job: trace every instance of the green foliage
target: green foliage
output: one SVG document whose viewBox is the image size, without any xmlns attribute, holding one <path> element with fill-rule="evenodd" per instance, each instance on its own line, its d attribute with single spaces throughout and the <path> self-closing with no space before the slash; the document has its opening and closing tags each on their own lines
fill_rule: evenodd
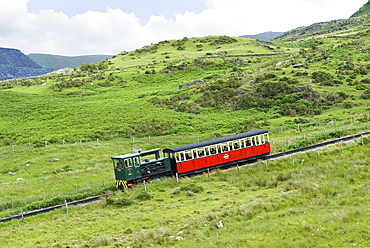
<svg viewBox="0 0 370 248">
<path fill-rule="evenodd" d="M 227 36 L 220 36 L 214 40 L 211 43 L 210 41 L 210 45 L 220 45 L 229 44 L 237 42 L 238 41 L 234 38 Z"/>
<path fill-rule="evenodd" d="M 202 186 L 195 184 L 189 184 L 187 185 L 182 185 L 180 188 L 181 191 L 190 191 L 194 193 L 196 193 L 203 192 L 204 190 Z"/>
<path fill-rule="evenodd" d="M 136 198 L 141 201 L 149 200 L 152 199 L 152 195 L 150 194 L 146 191 L 142 191 L 141 193 L 140 191 Z"/>
<path fill-rule="evenodd" d="M 130 198 L 124 197 L 123 197 L 116 199 L 110 198 L 106 199 L 106 204 L 108 205 L 112 205 L 118 207 L 120 207 L 129 206 L 133 204 L 133 202 Z"/>
</svg>

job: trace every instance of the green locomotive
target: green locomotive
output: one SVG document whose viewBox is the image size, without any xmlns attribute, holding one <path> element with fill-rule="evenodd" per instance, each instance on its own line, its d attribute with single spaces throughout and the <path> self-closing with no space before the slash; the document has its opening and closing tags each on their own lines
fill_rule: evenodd
<svg viewBox="0 0 370 248">
<path fill-rule="evenodd" d="M 125 188 L 129 187 L 133 184 L 137 184 L 142 182 L 145 180 L 150 180 L 164 176 L 171 176 L 172 174 L 170 167 L 169 159 L 164 157 L 160 157 L 160 153 L 161 149 L 159 148 L 146 151 L 142 152 L 138 151 L 132 154 L 128 154 L 112 157 L 114 168 L 116 180 L 116 188 Z"/>
</svg>

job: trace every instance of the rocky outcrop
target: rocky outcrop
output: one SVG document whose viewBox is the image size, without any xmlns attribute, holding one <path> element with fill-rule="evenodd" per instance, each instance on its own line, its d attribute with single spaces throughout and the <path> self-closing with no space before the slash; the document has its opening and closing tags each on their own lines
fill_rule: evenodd
<svg viewBox="0 0 370 248">
<path fill-rule="evenodd" d="M 189 87 L 198 85 L 207 83 L 203 80 L 195 80 L 195 81 L 188 83 L 184 84 L 180 84 L 179 87 L 179 89 L 181 89 Z"/>
<path fill-rule="evenodd" d="M 43 68 L 34 61 L 24 54 L 19 50 L 15 49 L 4 48 L 0 48 L 0 81 L 5 80 L 18 78 L 33 77 L 45 74 L 54 71 L 54 69 L 47 68 Z"/>
</svg>

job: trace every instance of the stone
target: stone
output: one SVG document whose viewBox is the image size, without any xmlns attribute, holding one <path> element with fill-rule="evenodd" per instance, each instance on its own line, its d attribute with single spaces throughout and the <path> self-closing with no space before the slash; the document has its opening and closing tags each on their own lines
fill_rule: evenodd
<svg viewBox="0 0 370 248">
<path fill-rule="evenodd" d="M 293 68 L 297 68 L 303 66 L 303 63 L 301 63 L 293 65 Z"/>
<path fill-rule="evenodd" d="M 183 239 L 183 237 L 179 236 L 178 235 L 175 239 L 179 241 Z"/>
<path fill-rule="evenodd" d="M 16 174 L 12 172 L 8 172 L 7 175 L 14 175 Z"/>
<path fill-rule="evenodd" d="M 330 121 L 326 124 L 329 125 L 336 123 L 333 121 Z"/>
<path fill-rule="evenodd" d="M 217 229 L 218 228 L 222 228 L 224 226 L 222 220 L 221 220 L 217 223 L 216 224 Z"/>
<path fill-rule="evenodd" d="M 195 81 L 188 83 L 184 84 L 180 84 L 179 87 L 179 89 L 181 89 L 189 87 L 198 85 L 207 83 L 203 80 L 195 80 Z"/>
<path fill-rule="evenodd" d="M 180 231 L 176 234 L 179 235 L 183 233 L 184 232 Z"/>
<path fill-rule="evenodd" d="M 53 158 L 52 157 L 51 162 L 56 162 L 60 160 L 57 158 Z"/>
<path fill-rule="evenodd" d="M 17 178 L 17 181 L 19 181 L 23 180 L 23 178 Z"/>
<path fill-rule="evenodd" d="M 237 92 L 239 95 L 243 95 L 248 93 L 248 91 L 241 88 L 239 88 L 238 87 Z"/>
</svg>

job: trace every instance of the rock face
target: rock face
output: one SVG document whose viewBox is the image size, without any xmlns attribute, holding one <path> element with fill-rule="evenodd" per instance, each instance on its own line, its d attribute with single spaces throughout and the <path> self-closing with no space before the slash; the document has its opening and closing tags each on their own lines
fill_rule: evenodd
<svg viewBox="0 0 370 248">
<path fill-rule="evenodd" d="M 39 65 L 19 50 L 15 49 L 4 48 L 0 48 L 0 81 L 5 80 L 18 78 L 31 77 L 37 76 L 48 73 L 55 70 L 48 68 L 44 68 Z"/>
</svg>

